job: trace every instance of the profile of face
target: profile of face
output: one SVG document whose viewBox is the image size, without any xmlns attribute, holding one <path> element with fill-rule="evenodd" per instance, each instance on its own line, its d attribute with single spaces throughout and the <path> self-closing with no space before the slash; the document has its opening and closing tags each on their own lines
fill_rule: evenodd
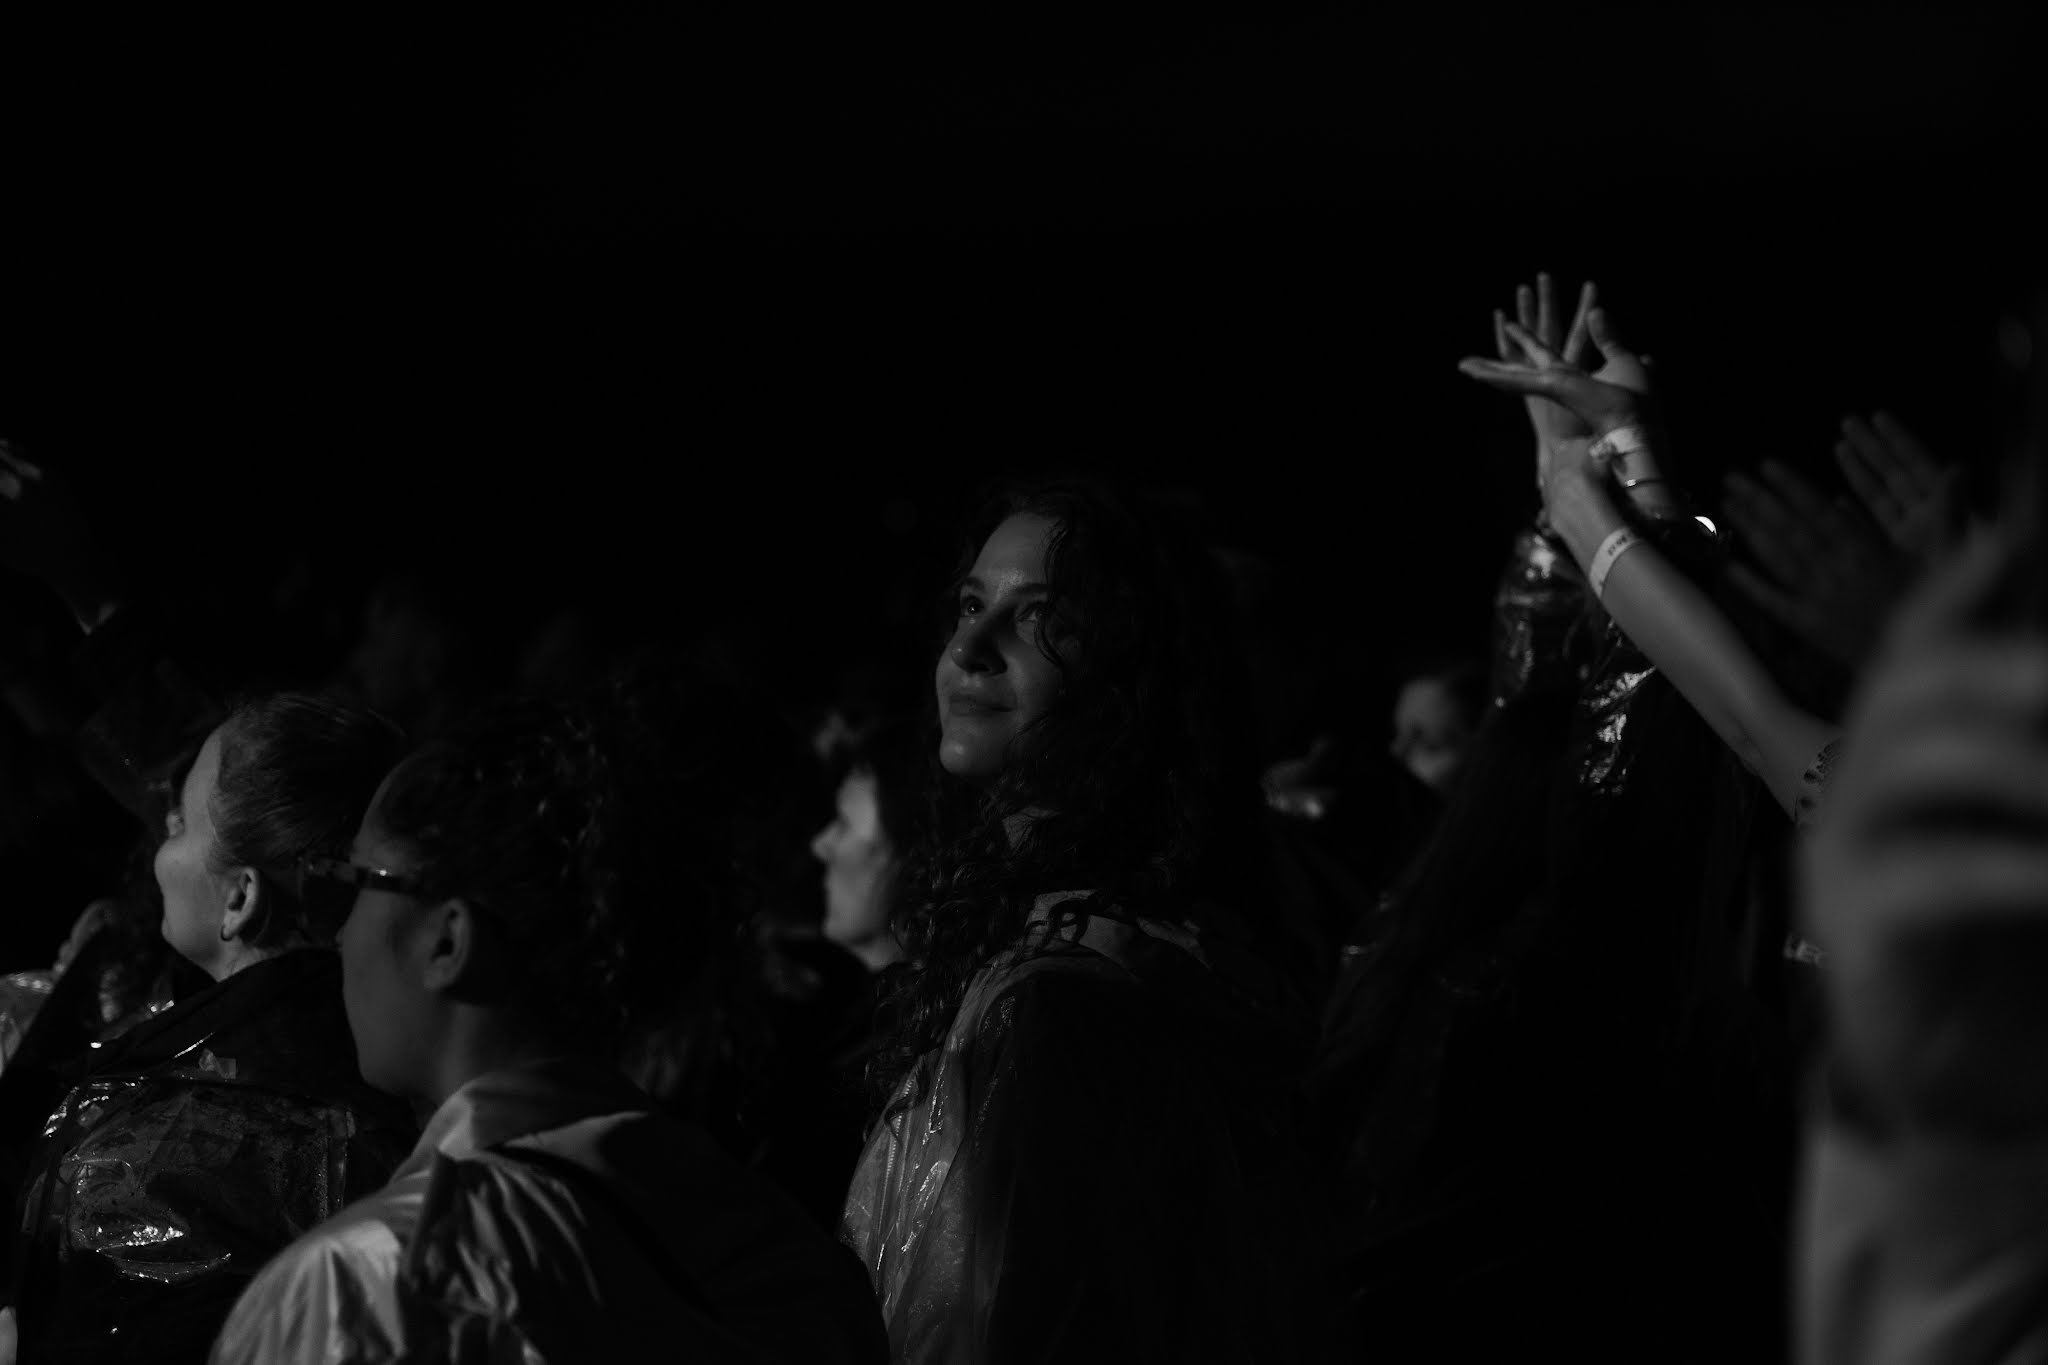
<svg viewBox="0 0 2048 1365">
<path fill-rule="evenodd" d="M 990 534 L 957 591 L 954 631 L 936 663 L 935 684 L 941 727 L 939 759 L 946 772 L 972 783 L 988 783 L 1000 775 L 1027 727 L 1050 711 L 1062 688 L 1062 671 L 1039 646 L 1044 632 L 1054 628 L 1047 611 L 1046 549 L 1056 523 L 1043 516 L 1021 512 L 1007 518 Z"/>
<path fill-rule="evenodd" d="M 895 854 L 880 819 L 874 773 L 856 769 L 839 785 L 835 818 L 816 834 L 809 848 L 822 865 L 826 907 L 822 935 L 847 949 L 876 969 L 897 957 L 889 922 L 889 889 Z"/>
<path fill-rule="evenodd" d="M 1412 679 L 1400 689 L 1394 709 L 1391 754 L 1429 787 L 1442 790 L 1454 774 L 1471 734 L 1471 724 L 1452 690 L 1442 680 L 1425 676 Z"/>
<path fill-rule="evenodd" d="M 423 979 L 422 964 L 433 928 L 428 906 L 415 896 L 375 887 L 359 890 L 336 943 L 342 960 L 344 1004 L 363 1077 L 374 1088 L 411 1098 L 426 1093 L 428 1081 L 422 1071 L 431 1035 L 430 1006 L 435 1002 Z M 385 831 L 378 817 L 379 802 L 373 801 L 351 848 L 350 859 L 355 865 L 412 877 L 416 871 L 412 851 Z"/>
<path fill-rule="evenodd" d="M 222 938 L 223 922 L 244 909 L 253 875 L 244 870 L 215 871 L 216 834 L 212 809 L 220 771 L 221 747 L 219 730 L 209 734 L 165 815 L 165 839 L 154 854 L 153 868 L 163 901 L 162 936 L 182 957 L 219 979 L 231 954 L 231 944 Z"/>
</svg>

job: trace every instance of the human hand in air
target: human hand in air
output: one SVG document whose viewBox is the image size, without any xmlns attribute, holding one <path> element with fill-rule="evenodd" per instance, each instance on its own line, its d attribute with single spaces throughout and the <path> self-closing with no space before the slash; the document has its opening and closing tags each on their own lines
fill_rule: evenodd
<svg viewBox="0 0 2048 1365">
<path fill-rule="evenodd" d="M 1844 438 L 1835 445 L 1835 457 L 1852 489 L 1893 544 L 1926 565 L 1942 560 L 1963 536 L 1965 515 L 1960 468 L 1942 465 L 1918 439 L 1887 413 L 1879 412 L 1868 422 L 1851 416 L 1843 422 Z"/>
<path fill-rule="evenodd" d="M 1833 660 L 1854 670 L 1874 651 L 1882 629 L 1912 577 L 1909 562 L 1841 498 L 1831 499 L 1784 465 L 1767 461 L 1757 477 L 1736 472 L 1726 480 L 1724 510 L 1754 566 L 1736 561 L 1728 570 L 1734 586 L 1786 627 Z"/>
<path fill-rule="evenodd" d="M 1619 340 L 1604 310 L 1596 306 L 1586 312 L 1586 330 L 1603 361 L 1599 368 L 1590 372 L 1572 363 L 1518 323 L 1503 323 L 1502 332 L 1520 351 L 1520 360 L 1498 361 L 1471 356 L 1460 361 L 1460 371 L 1497 389 L 1550 399 L 1572 419 L 1561 434 L 1573 437 L 1592 437 L 1642 418 L 1651 405 L 1651 373 L 1640 357 Z"/>
<path fill-rule="evenodd" d="M 1651 408 L 1650 372 L 1641 359 L 1617 338 L 1601 308 L 1593 307 L 1586 314 L 1587 332 L 1602 357 L 1602 367 L 1590 373 L 1566 360 L 1517 323 L 1504 323 L 1503 330 L 1524 357 L 1518 362 L 1499 362 L 1471 356 L 1459 362 L 1462 373 L 1498 389 L 1549 399 L 1567 414 L 1569 421 L 1559 426 L 1570 433 L 1551 446 L 1542 473 L 1546 503 L 1553 501 L 1559 487 L 1588 478 L 1603 480 L 1608 472 L 1590 457 L 1591 439 L 1622 427 L 1646 421 Z"/>
<path fill-rule="evenodd" d="M 1826 947 L 1832 969 L 1825 978 L 1840 1054 L 1851 1075 L 1898 1115 L 1986 1129 L 2048 1125 L 2048 893 L 2048 634 L 1986 625 L 1987 607 L 2013 578 L 2014 554 L 2001 540 L 1986 536 L 1972 544 L 1902 611 L 1851 712 L 1841 756 L 1800 858 L 1801 930 Z"/>
<path fill-rule="evenodd" d="M 92 628 L 111 610 L 115 597 L 111 567 L 94 543 L 83 514 L 61 479 L 27 456 L 18 445 L 0 437 L 0 554 L 8 566 L 45 582 L 63 598 L 83 627 Z"/>
<path fill-rule="evenodd" d="M 1590 280 L 1584 284 L 1568 330 L 1564 329 L 1556 302 L 1552 277 L 1540 271 L 1534 288 L 1524 284 L 1516 290 L 1516 324 L 1569 364 L 1583 368 L 1589 358 L 1587 316 L 1596 301 L 1596 287 Z M 1578 418 L 1549 398 L 1530 394 L 1524 401 L 1536 439 L 1537 488 L 1545 487 L 1551 451 L 1564 442 L 1586 435 Z M 1516 364 L 1524 357 L 1507 332 L 1508 319 L 1503 311 L 1496 309 L 1493 316 L 1495 345 L 1500 362 Z"/>
</svg>

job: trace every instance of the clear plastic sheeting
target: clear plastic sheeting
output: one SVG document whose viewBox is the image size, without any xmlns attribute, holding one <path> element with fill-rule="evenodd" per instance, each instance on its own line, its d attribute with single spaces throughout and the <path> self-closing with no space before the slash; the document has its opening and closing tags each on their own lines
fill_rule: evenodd
<svg viewBox="0 0 2048 1365">
<path fill-rule="evenodd" d="M 53 990 L 56 980 L 56 972 L 45 970 L 12 973 L 0 977 L 0 1068 L 13 1057 L 34 1017 Z"/>
<path fill-rule="evenodd" d="M 354 1125 L 346 1112 L 308 1106 L 293 1096 L 217 1087 L 207 1072 L 195 1068 L 157 1076 L 93 1082 L 73 1092 L 53 1119 L 55 1140 L 66 1150 L 53 1173 L 30 1186 L 27 1208 L 47 1206 L 60 1224 L 66 1260 L 97 1259 L 118 1276 L 176 1285 L 221 1270 L 238 1254 L 280 1247 L 336 1209 Z"/>
<path fill-rule="evenodd" d="M 1311 1247 L 1289 1220 L 1284 1136 L 1258 1077 L 1282 1074 L 1286 1062 L 1192 952 L 1184 928 L 1094 915 L 997 959 L 972 982 L 943 1046 L 921 1059 L 874 1130 L 850 1191 L 842 1232 L 873 1278 L 897 1362 L 1053 1361 L 1075 1359 L 1302 1360 L 1292 1333 L 1317 1314 L 1286 1259 Z"/>
<path fill-rule="evenodd" d="M 224 1365 L 290 1365 L 337 1360 L 527 1363 L 614 1360 L 881 1365 L 883 1346 L 874 1304 L 857 1266 L 775 1191 L 727 1158 L 701 1129 L 648 1114 L 644 1094 L 589 1061 L 564 1061 L 511 1068 L 474 1079 L 446 1100 L 390 1183 L 289 1247 L 249 1287 L 221 1332 L 214 1359 Z"/>
<path fill-rule="evenodd" d="M 1496 706 L 1533 688 L 1552 686 L 1573 687 L 1581 680 L 1598 635 L 1588 609 L 1591 599 L 1583 577 L 1564 548 L 1539 527 L 1529 527 L 1520 532 L 1496 589 L 1491 684 Z"/>
</svg>

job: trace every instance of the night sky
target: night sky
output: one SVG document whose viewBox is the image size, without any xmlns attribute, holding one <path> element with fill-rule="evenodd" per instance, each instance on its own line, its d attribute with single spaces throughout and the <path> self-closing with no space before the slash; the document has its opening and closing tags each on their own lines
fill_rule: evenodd
<svg viewBox="0 0 2048 1365">
<path fill-rule="evenodd" d="M 1549 5 L 1500 14 L 1462 7 L 1091 5 L 895 7 L 888 16 L 701 4 L 623 8 L 572 20 L 274 16 L 265 28 L 67 26 L 0 43 L 13 123 L 0 426 L 75 474 L 128 554 L 163 580 L 273 577 L 307 558 L 334 584 L 367 583 L 396 546 L 489 576 L 549 576 L 742 638 L 792 700 L 822 697 L 857 657 L 904 648 L 968 491 L 1006 472 L 1117 469 L 1203 499 L 1215 534 L 1274 565 L 1271 628 L 1301 654 L 1375 687 L 1400 644 L 1476 640 L 1503 539 L 1534 505 L 1519 409 L 1456 375 L 1456 360 L 1489 344 L 1488 312 L 1537 268 L 1599 278 L 1618 322 L 1656 356 L 1698 480 L 1769 455 L 1822 469 L 1841 412 L 1886 403 L 1956 458 L 1994 460 L 2003 422 L 1999 323 L 2040 276 L 2039 213 L 2022 209 L 2041 166 L 2034 33 L 2012 13 L 1716 10 Z"/>
</svg>

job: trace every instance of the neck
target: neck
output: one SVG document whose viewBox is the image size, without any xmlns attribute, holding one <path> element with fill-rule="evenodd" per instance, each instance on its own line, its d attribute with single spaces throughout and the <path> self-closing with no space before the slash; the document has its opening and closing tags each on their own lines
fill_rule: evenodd
<svg viewBox="0 0 2048 1365">
<path fill-rule="evenodd" d="M 438 1109 L 455 1091 L 484 1074 L 565 1055 L 570 1049 L 530 1028 L 517 1026 L 499 1011 L 460 1006 L 420 1088 L 409 1097 L 423 1117 Z"/>
<path fill-rule="evenodd" d="M 246 945 L 238 939 L 222 945 L 222 952 L 211 962 L 199 964 L 216 982 L 220 982 L 252 966 L 280 955 L 285 949 L 262 949 Z"/>
</svg>

